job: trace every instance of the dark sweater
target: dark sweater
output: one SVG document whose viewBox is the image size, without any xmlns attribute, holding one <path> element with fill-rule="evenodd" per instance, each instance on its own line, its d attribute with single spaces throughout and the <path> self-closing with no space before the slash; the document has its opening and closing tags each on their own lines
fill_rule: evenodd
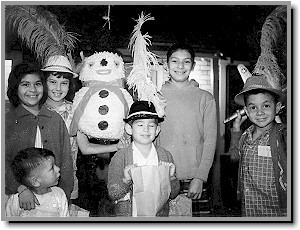
<svg viewBox="0 0 300 230">
<path fill-rule="evenodd" d="M 128 185 L 123 182 L 124 172 L 124 168 L 128 165 L 133 165 L 133 157 L 132 144 L 126 148 L 120 150 L 113 156 L 109 165 L 108 176 L 108 191 L 109 195 L 114 202 L 122 198 L 130 191 L 131 193 L 131 199 L 132 197 L 132 186 Z M 115 211 L 117 216 L 132 216 L 132 208 L 131 203 L 128 199 L 127 201 L 123 201 L 116 204 Z M 161 161 L 174 163 L 171 153 L 161 147 L 155 146 L 158 156 L 158 161 Z M 178 194 L 180 189 L 180 185 L 177 178 L 171 181 L 171 190 L 170 199 L 174 199 Z M 167 203 L 161 212 L 156 216 L 169 216 L 169 203 Z"/>
<path fill-rule="evenodd" d="M 48 110 L 43 106 L 37 116 L 31 113 L 20 105 L 17 108 L 9 110 L 5 115 L 5 189 L 5 193 L 8 195 L 16 193 L 20 184 L 13 175 L 11 168 L 12 161 L 19 151 L 26 148 L 35 146 L 35 141 L 37 128 L 37 124 L 40 129 L 43 148 L 51 150 L 55 154 L 56 160 L 56 165 L 60 167 L 60 173 L 61 175 L 58 186 L 64 190 L 68 199 L 70 198 L 70 195 L 73 188 L 73 164 L 71 156 L 71 149 L 69 135 L 65 124 L 60 115 L 53 111 Z"/>
</svg>

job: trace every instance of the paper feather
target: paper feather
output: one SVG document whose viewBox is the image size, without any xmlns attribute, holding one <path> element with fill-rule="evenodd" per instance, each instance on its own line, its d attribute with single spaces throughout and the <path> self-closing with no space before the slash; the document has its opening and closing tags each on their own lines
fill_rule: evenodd
<svg viewBox="0 0 300 230">
<path fill-rule="evenodd" d="M 138 23 L 134 28 L 129 44 L 129 48 L 133 57 L 133 62 L 132 69 L 127 79 L 127 83 L 130 89 L 132 88 L 135 92 L 137 90 L 138 100 L 142 100 L 151 101 L 154 105 L 159 116 L 159 117 L 163 117 L 165 114 L 164 107 L 165 109 L 166 103 L 163 98 L 161 93 L 151 80 L 151 66 L 157 67 L 158 63 L 156 55 L 149 51 L 148 46 L 151 45 L 150 37 L 147 32 L 146 34 L 142 35 L 141 30 L 143 23 L 150 20 L 154 20 L 154 17 L 151 17 L 150 14 L 144 16 L 143 11 L 137 20 L 134 20 Z"/>
<path fill-rule="evenodd" d="M 285 77 L 278 65 L 277 60 L 274 54 L 274 52 L 279 39 L 282 35 L 282 23 L 286 23 L 287 17 L 287 6 L 279 6 L 269 15 L 267 17 L 262 27 L 260 45 L 261 49 L 261 53 L 258 59 L 252 74 L 261 75 L 265 75 L 272 86 L 277 89 L 282 87 L 282 83 L 285 82 Z"/>
<path fill-rule="evenodd" d="M 39 62 L 44 65 L 48 58 L 55 55 L 60 55 L 67 56 L 72 64 L 73 63 L 72 54 L 75 44 L 78 39 L 75 37 L 75 33 L 66 32 L 64 26 L 60 25 L 55 15 L 48 11 L 40 9 L 36 6 L 30 5 L 10 5 L 5 7 L 5 16 L 7 25 L 11 27 L 13 31 L 16 30 L 18 35 L 21 39 L 27 46 L 30 49 L 34 52 Z"/>
</svg>

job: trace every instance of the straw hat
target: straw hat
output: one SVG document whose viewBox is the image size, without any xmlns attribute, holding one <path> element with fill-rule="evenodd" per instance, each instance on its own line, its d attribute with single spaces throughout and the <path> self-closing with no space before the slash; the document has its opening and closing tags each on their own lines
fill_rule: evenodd
<svg viewBox="0 0 300 230">
<path fill-rule="evenodd" d="M 281 89 L 279 88 L 274 88 L 270 83 L 265 76 L 259 75 L 261 76 L 252 76 L 247 79 L 241 92 L 236 95 L 234 99 L 236 103 L 240 105 L 245 106 L 244 99 L 244 94 L 252 90 L 259 89 L 263 89 L 267 91 L 271 92 L 279 96 L 279 101 L 283 101 L 284 97 L 284 95 Z"/>
<path fill-rule="evenodd" d="M 45 71 L 62 72 L 70 73 L 74 75 L 72 76 L 77 78 L 78 74 L 72 71 L 72 67 L 67 57 L 59 55 L 54 55 L 56 56 L 51 56 L 48 60 L 43 69 L 40 70 Z"/>
</svg>

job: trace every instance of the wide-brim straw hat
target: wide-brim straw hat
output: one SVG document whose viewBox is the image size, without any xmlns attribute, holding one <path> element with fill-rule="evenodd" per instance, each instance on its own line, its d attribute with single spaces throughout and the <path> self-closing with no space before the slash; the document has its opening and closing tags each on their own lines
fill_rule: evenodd
<svg viewBox="0 0 300 230">
<path fill-rule="evenodd" d="M 137 101 L 132 104 L 128 115 L 126 119 L 122 119 L 127 123 L 130 121 L 141 119 L 158 119 L 158 122 L 162 122 L 164 119 L 159 117 L 155 109 L 155 107 L 152 102 L 146 101 Z"/>
<path fill-rule="evenodd" d="M 73 74 L 73 77 L 77 77 L 78 75 L 78 74 L 72 71 L 72 67 L 67 57 L 59 55 L 55 55 L 55 56 L 50 57 L 42 70 L 42 71 L 61 72 L 69 73 Z"/>
<path fill-rule="evenodd" d="M 252 90 L 261 89 L 274 93 L 274 94 L 278 95 L 280 101 L 282 102 L 284 99 L 284 95 L 281 89 L 279 88 L 275 88 L 272 86 L 264 75 L 259 75 L 261 76 L 252 76 L 247 79 L 241 92 L 236 95 L 234 99 L 236 103 L 240 105 L 245 106 L 244 98 L 244 94 Z"/>
</svg>

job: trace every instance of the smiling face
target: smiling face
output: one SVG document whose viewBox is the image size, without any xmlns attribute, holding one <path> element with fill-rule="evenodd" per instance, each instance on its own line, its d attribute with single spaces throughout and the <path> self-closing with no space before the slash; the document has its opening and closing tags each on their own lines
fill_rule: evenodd
<svg viewBox="0 0 300 230">
<path fill-rule="evenodd" d="M 22 79 L 18 87 L 18 96 L 20 100 L 21 105 L 27 109 L 31 111 L 32 110 L 38 111 L 40 101 L 43 96 L 43 86 L 42 81 L 39 75 L 37 74 L 26 74 Z"/>
<path fill-rule="evenodd" d="M 69 88 L 69 83 L 70 85 L 69 79 L 64 78 L 56 74 L 52 74 L 52 72 L 47 79 L 48 96 L 48 100 L 55 102 L 62 102 L 63 100 L 66 96 L 68 92 Z"/>
<path fill-rule="evenodd" d="M 160 128 L 157 124 L 155 120 L 156 119 L 138 119 L 133 122 L 131 127 L 128 123 L 125 127 L 127 133 L 130 134 L 137 145 L 145 145 L 152 144 L 155 138 L 158 134 L 160 130 Z"/>
<path fill-rule="evenodd" d="M 104 51 L 105 52 L 97 52 L 94 54 L 88 57 L 82 57 L 83 59 L 83 63 L 79 76 L 79 80 L 84 81 L 82 82 L 89 81 L 95 81 L 110 82 L 115 80 L 120 79 L 125 77 L 124 68 L 124 63 L 122 58 L 117 54 Z"/>
<path fill-rule="evenodd" d="M 168 66 L 170 77 L 171 77 L 171 81 L 178 84 L 185 83 L 187 82 L 190 74 L 194 67 L 195 63 L 193 62 L 191 54 L 186 50 L 185 50 L 180 49 L 172 53 L 168 61 Z"/>
<path fill-rule="evenodd" d="M 276 114 L 278 113 L 281 107 L 281 103 L 279 102 L 275 103 L 274 97 L 271 94 L 267 93 L 260 93 L 256 94 L 253 94 L 248 96 L 246 104 L 246 112 L 251 122 L 255 124 L 257 128 L 261 130 L 262 131 L 264 131 L 270 128 L 275 119 Z"/>
</svg>

